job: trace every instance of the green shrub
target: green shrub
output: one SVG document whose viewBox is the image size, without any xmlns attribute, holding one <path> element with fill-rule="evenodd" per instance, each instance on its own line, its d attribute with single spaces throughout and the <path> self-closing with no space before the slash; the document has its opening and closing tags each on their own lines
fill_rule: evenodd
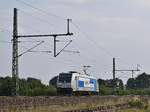
<svg viewBox="0 0 150 112">
<path fill-rule="evenodd" d="M 145 111 L 148 107 L 148 101 L 144 99 L 136 98 L 132 99 L 130 102 L 129 100 L 129 104 L 132 108 L 133 107 L 141 109 L 145 109 Z"/>
<path fill-rule="evenodd" d="M 113 89 L 109 87 L 107 87 L 104 85 L 100 85 L 99 88 L 100 95 L 111 95 L 113 93 Z"/>
</svg>

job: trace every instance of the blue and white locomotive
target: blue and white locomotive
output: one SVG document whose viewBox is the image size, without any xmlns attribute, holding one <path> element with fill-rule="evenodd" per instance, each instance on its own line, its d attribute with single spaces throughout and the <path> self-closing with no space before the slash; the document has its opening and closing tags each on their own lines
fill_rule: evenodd
<svg viewBox="0 0 150 112">
<path fill-rule="evenodd" d="M 98 81 L 97 80 L 95 77 L 89 75 L 83 74 L 76 72 L 70 72 L 66 73 L 60 73 L 58 77 L 57 84 L 57 92 L 60 94 L 67 94 L 82 95 L 97 94 L 99 93 Z"/>
</svg>

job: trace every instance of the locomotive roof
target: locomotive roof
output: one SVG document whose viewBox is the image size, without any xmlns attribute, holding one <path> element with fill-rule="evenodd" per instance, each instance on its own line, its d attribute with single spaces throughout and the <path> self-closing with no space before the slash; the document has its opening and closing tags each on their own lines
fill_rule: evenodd
<svg viewBox="0 0 150 112">
<path fill-rule="evenodd" d="M 82 74 L 78 72 L 74 71 L 68 71 L 70 72 L 60 73 L 61 74 L 66 74 L 70 75 L 73 74 L 71 75 L 75 74 L 73 75 L 84 77 L 89 78 L 98 79 L 95 77 L 90 75 Z"/>
<path fill-rule="evenodd" d="M 83 77 L 89 78 L 98 79 L 96 77 L 89 75 L 78 73 L 74 73 L 75 75 Z"/>
</svg>

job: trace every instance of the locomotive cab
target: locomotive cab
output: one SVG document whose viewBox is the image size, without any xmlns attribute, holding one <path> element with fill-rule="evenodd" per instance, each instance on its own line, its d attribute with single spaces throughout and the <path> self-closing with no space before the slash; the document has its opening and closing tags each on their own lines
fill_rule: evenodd
<svg viewBox="0 0 150 112">
<path fill-rule="evenodd" d="M 72 73 L 60 73 L 57 81 L 57 93 L 62 94 L 71 94 L 72 92 L 71 83 L 72 77 Z"/>
</svg>

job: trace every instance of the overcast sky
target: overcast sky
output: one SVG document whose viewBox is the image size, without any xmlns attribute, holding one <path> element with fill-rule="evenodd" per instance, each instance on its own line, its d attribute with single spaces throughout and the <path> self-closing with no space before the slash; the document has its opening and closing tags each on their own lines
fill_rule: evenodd
<svg viewBox="0 0 150 112">
<path fill-rule="evenodd" d="M 57 39 L 62 41 L 57 44 L 57 53 L 70 40 L 74 41 L 65 49 L 68 50 L 78 51 L 81 53 L 70 53 L 62 52 L 58 57 L 54 58 L 52 52 L 51 54 L 45 53 L 28 53 L 19 58 L 19 76 L 22 78 L 30 77 L 34 77 L 42 80 L 42 82 L 47 83 L 53 77 L 57 75 L 61 72 L 74 71 L 81 71 L 83 65 L 89 65 L 92 67 L 88 69 L 89 74 L 96 76 L 97 78 L 108 79 L 112 78 L 112 58 L 116 56 L 116 69 L 136 69 L 136 65 L 140 63 L 142 72 L 150 73 L 150 59 L 149 61 L 150 53 L 149 51 L 150 47 L 150 2 L 149 0 L 0 0 L 0 69 L 0 76 L 11 76 L 12 50 L 11 44 L 4 41 L 11 41 L 12 37 L 12 28 L 13 8 L 18 8 L 19 27 L 18 30 L 20 35 L 31 34 L 41 34 L 62 33 L 66 33 L 66 20 L 64 19 L 71 18 L 72 22 L 70 25 L 70 31 L 74 33 L 74 35 L 70 37 L 60 37 Z M 47 38 L 33 38 L 40 41 L 44 40 L 45 43 L 33 50 L 44 51 L 53 51 L 53 40 L 52 36 Z M 19 43 L 19 54 L 38 43 L 29 43 Z M 117 73 L 117 76 L 125 81 L 130 77 L 131 77 L 131 73 Z M 25 39 L 23 38 L 19 41 L 33 41 L 33 39 Z M 25 4 L 21 1 L 23 1 L 28 4 Z M 135 76 L 139 73 L 137 72 Z M 37 8 L 41 10 L 37 10 Z M 33 6 L 34 8 L 30 7 Z"/>
</svg>

